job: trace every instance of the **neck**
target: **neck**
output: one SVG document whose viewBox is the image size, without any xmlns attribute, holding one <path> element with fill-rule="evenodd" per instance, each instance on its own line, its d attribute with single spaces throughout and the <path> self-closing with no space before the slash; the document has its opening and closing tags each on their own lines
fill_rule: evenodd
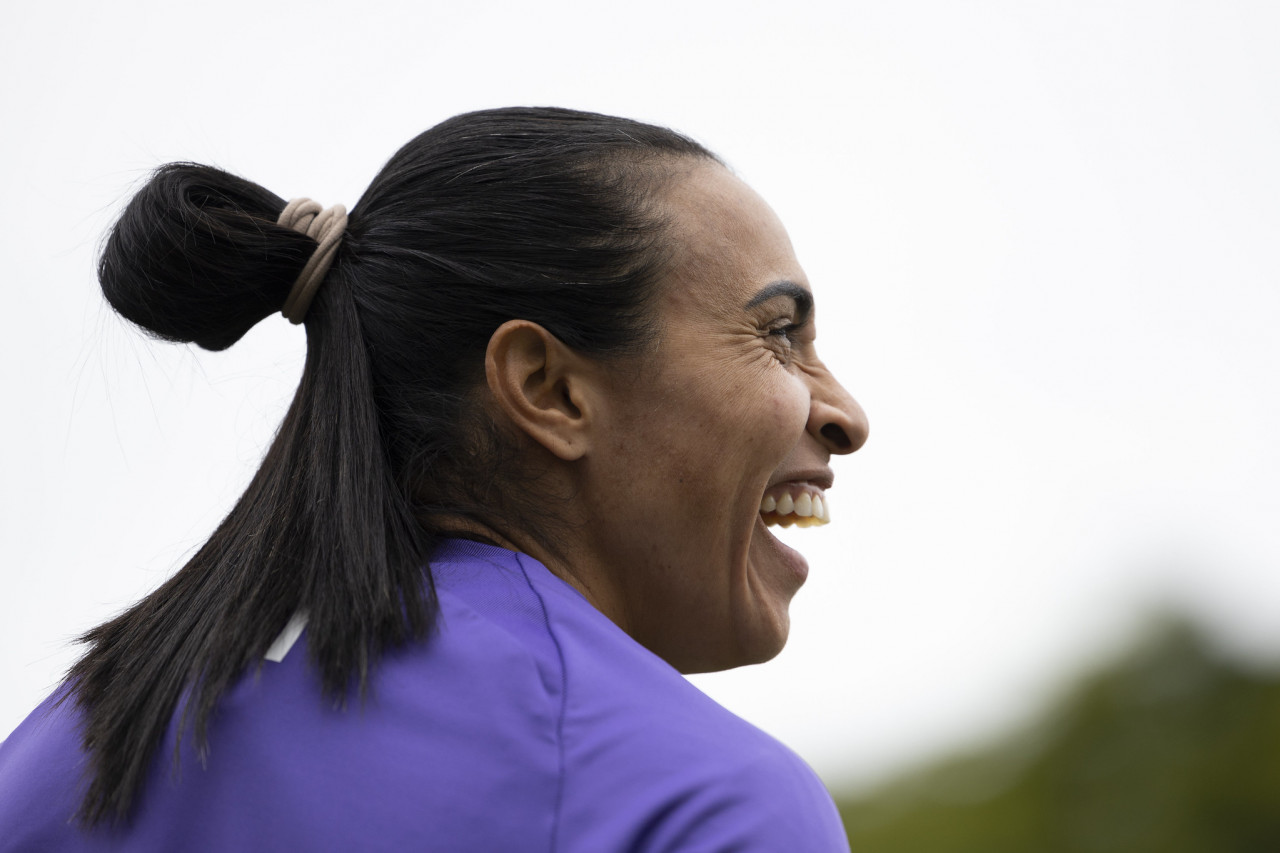
<svg viewBox="0 0 1280 853">
<path fill-rule="evenodd" d="M 517 530 L 501 530 L 483 521 L 470 518 L 451 517 L 438 521 L 434 526 L 443 535 L 475 540 L 527 555 L 539 561 L 550 571 L 579 592 L 594 606 L 621 628 L 627 630 L 623 609 L 614 602 L 602 573 L 594 570 L 596 563 L 582 548 L 564 544 L 569 537 L 553 537 L 557 543 L 553 546 L 542 537 Z"/>
</svg>

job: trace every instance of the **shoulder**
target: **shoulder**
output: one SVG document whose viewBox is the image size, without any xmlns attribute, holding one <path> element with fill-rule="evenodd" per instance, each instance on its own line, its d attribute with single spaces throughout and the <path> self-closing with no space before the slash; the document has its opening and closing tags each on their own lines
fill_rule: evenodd
<svg viewBox="0 0 1280 853">
<path fill-rule="evenodd" d="M 565 850 L 698 851 L 846 851 L 848 845 L 838 813 L 826 788 L 807 764 L 784 745 L 701 694 L 689 695 L 671 689 L 653 702 L 636 704 L 630 714 L 567 726 L 565 737 L 568 766 L 562 815 L 564 833 L 578 843 L 565 845 Z M 612 804 L 608 810 L 599 809 L 601 801 Z"/>
<path fill-rule="evenodd" d="M 648 851 L 761 851 L 805 851 L 809 853 L 837 853 L 848 850 L 847 838 L 831 797 L 816 775 L 799 757 L 775 742 L 771 749 L 761 744 L 729 756 L 721 755 L 701 767 L 673 773 L 665 800 L 666 808 L 644 827 L 633 849 Z"/>
<path fill-rule="evenodd" d="M 77 808 L 76 791 L 84 763 L 79 744 L 78 719 L 71 702 L 59 703 L 60 691 L 39 705 L 0 745 L 0 828 L 0 851 L 66 849 L 58 842 L 67 835 L 66 824 Z"/>
<path fill-rule="evenodd" d="M 814 853 L 848 850 L 846 838 L 830 795 L 808 765 L 780 742 L 715 702 L 667 664 L 634 641 L 562 583 L 544 575 L 545 569 L 521 556 L 520 561 L 541 598 L 564 673 L 564 703 L 560 727 L 564 774 L 557 829 L 558 844 L 565 851 L 764 851 L 801 850 Z"/>
</svg>

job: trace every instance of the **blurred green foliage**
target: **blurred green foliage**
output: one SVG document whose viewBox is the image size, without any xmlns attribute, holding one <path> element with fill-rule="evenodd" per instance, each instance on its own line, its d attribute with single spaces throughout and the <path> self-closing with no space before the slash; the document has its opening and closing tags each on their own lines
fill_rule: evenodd
<svg viewBox="0 0 1280 853">
<path fill-rule="evenodd" d="M 1117 663 L 1087 678 L 1039 723 L 985 749 L 916 771 L 863 796 L 837 798 L 854 853 L 1201 853 L 1277 853 L 1280 849 L 1280 680 L 1229 661 L 1187 623 L 1168 620 L 1150 639 Z"/>
</svg>

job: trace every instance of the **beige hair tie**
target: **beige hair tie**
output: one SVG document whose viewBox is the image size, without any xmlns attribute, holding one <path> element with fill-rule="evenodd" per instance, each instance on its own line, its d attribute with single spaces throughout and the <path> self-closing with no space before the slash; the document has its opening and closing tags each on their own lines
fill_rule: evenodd
<svg viewBox="0 0 1280 853">
<path fill-rule="evenodd" d="M 290 200 L 277 219 L 277 223 L 312 238 L 318 244 L 295 282 L 280 312 L 295 325 L 302 322 L 318 288 L 330 266 L 345 229 L 348 219 L 345 207 L 339 204 L 323 210 L 319 203 L 307 198 L 298 198 Z"/>
</svg>

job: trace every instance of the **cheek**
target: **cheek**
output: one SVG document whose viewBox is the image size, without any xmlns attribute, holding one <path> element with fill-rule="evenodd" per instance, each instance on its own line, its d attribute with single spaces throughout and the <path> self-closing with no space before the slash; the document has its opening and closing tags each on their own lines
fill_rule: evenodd
<svg viewBox="0 0 1280 853">
<path fill-rule="evenodd" d="M 686 476 L 720 472 L 712 476 L 737 478 L 743 474 L 743 463 L 749 461 L 753 476 L 761 470 L 772 471 L 797 444 L 808 422 L 810 403 L 806 384 L 770 359 L 762 368 L 757 365 L 728 364 L 671 381 L 669 377 L 643 397 L 649 406 L 634 413 L 626 439 L 632 451 L 644 444 L 647 473 L 679 471 Z M 638 429 L 643 439 L 636 442 Z M 627 453 L 620 445 L 616 450 Z"/>
<path fill-rule="evenodd" d="M 769 429 L 779 440 L 787 444 L 787 452 L 797 442 L 807 426 L 810 409 L 810 398 L 805 384 L 794 376 L 787 375 L 784 381 L 778 383 L 767 398 Z"/>
<path fill-rule="evenodd" d="M 809 402 L 802 384 L 794 381 L 785 381 L 766 387 L 757 387 L 751 392 L 731 401 L 715 437 L 704 443 L 704 451 L 725 474 L 735 480 L 746 476 L 754 487 L 760 484 L 755 481 L 773 472 L 796 446 L 804 432 L 808 420 Z"/>
</svg>

